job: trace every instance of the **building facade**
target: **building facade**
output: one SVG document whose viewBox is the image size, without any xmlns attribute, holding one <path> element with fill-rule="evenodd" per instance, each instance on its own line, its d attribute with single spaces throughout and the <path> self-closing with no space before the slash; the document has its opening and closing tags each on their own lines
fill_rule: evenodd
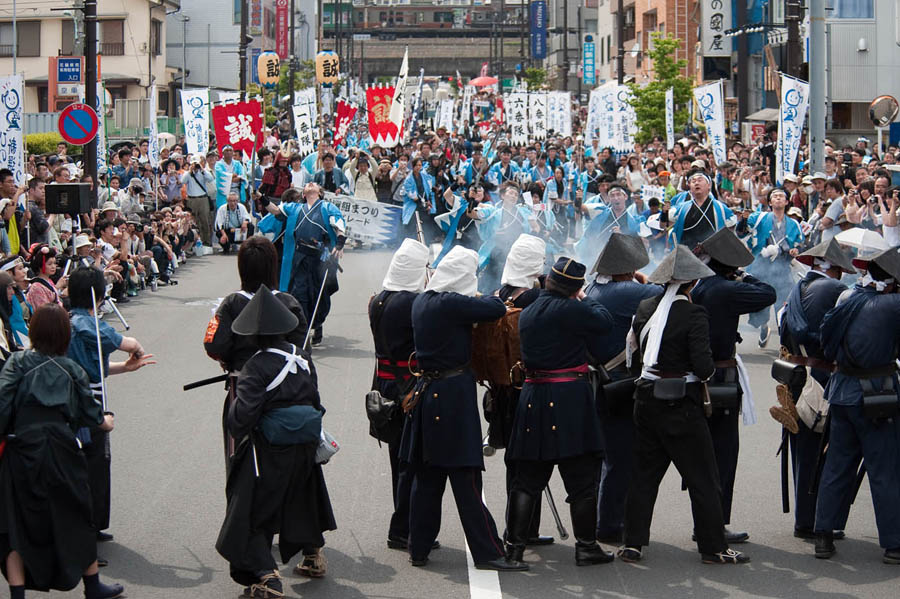
<svg viewBox="0 0 900 599">
<path fill-rule="evenodd" d="M 152 84 L 160 86 L 159 105 L 163 111 L 169 102 L 167 87 L 173 73 L 166 68 L 165 51 L 167 14 L 179 10 L 181 0 L 98 0 L 98 48 L 100 77 L 112 99 L 137 99 L 147 97 Z M 50 57 L 76 57 L 80 52 L 79 42 L 83 45 L 83 20 L 78 10 L 58 11 L 53 3 L 18 3 L 16 14 L 16 37 L 14 41 L 12 0 L 0 0 L 0 72 L 13 73 L 13 54 L 15 49 L 16 70 L 25 75 L 25 112 L 54 112 L 58 107 L 49 105 L 53 95 L 49 89 Z"/>
</svg>

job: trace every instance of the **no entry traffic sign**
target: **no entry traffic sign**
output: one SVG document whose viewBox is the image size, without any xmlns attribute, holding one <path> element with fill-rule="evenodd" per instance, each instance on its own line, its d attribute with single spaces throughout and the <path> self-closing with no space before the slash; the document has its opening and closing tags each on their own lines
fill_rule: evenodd
<svg viewBox="0 0 900 599">
<path fill-rule="evenodd" d="M 99 122 L 96 113 L 90 106 L 80 103 L 74 103 L 64 108 L 59 117 L 58 128 L 60 134 L 66 142 L 75 145 L 84 145 L 90 142 L 98 134 Z"/>
</svg>

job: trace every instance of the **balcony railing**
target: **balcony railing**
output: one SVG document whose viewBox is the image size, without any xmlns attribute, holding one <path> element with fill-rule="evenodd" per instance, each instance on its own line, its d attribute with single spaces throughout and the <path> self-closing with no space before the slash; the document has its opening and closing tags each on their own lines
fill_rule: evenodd
<svg viewBox="0 0 900 599">
<path fill-rule="evenodd" d="M 13 57 L 13 44 L 2 44 L 0 47 L 0 57 Z"/>
<path fill-rule="evenodd" d="M 106 56 L 124 56 L 124 42 L 103 42 L 99 44 L 99 54 Z"/>
</svg>

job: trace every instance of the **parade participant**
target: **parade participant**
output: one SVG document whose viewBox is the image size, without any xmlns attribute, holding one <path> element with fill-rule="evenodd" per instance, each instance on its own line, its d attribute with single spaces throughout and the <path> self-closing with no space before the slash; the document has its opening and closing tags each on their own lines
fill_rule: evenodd
<svg viewBox="0 0 900 599">
<path fill-rule="evenodd" d="M 17 344 L 24 347 L 27 343 L 28 329 L 28 324 L 33 310 L 26 300 L 25 293 L 28 287 L 27 274 L 24 262 L 20 256 L 11 256 L 0 260 L 0 272 L 6 272 L 10 273 L 15 284 L 10 321 Z"/>
<path fill-rule="evenodd" d="M 691 301 L 706 309 L 709 319 L 710 345 L 716 371 L 709 384 L 712 413 L 707 419 L 717 464 L 722 494 L 722 512 L 726 526 L 730 523 L 739 450 L 739 414 L 743 413 L 744 424 L 755 423 L 755 414 L 749 382 L 749 374 L 736 350 L 737 343 L 741 340 L 738 330 L 740 316 L 757 312 L 772 305 L 776 298 L 774 287 L 740 270 L 753 262 L 753 256 L 733 232 L 727 229 L 720 229 L 695 249 L 695 253 L 716 275 L 699 280 L 691 292 Z M 747 532 L 734 532 L 725 528 L 725 538 L 728 543 L 740 543 L 750 539 Z"/>
<path fill-rule="evenodd" d="M 793 285 L 793 278 L 791 272 L 791 262 L 800 252 L 804 237 L 799 224 L 793 219 L 786 216 L 787 198 L 785 191 L 779 188 L 772 188 L 767 195 L 767 202 L 771 208 L 770 212 L 754 212 L 748 219 L 748 227 L 751 232 L 749 247 L 755 259 L 749 270 L 758 278 L 771 284 L 777 290 L 776 309 L 780 309 L 787 299 Z M 762 349 L 767 345 L 770 333 L 769 322 L 771 309 L 767 307 L 750 315 L 750 324 L 759 328 L 759 345 Z"/>
<path fill-rule="evenodd" d="M 253 234 L 254 229 L 249 212 L 245 206 L 239 203 L 238 193 L 230 192 L 226 203 L 218 208 L 215 218 L 214 227 L 217 240 L 221 247 L 223 254 L 228 254 L 234 244 L 240 244 Z"/>
<path fill-rule="evenodd" d="M 584 228 L 582 236 L 575 244 L 575 250 L 579 258 L 584 264 L 592 263 L 604 248 L 610 236 L 615 232 L 630 235 L 637 235 L 640 229 L 640 219 L 627 212 L 628 190 L 618 182 L 609 187 L 607 194 L 607 204 L 595 203 L 583 205 L 583 210 L 591 215 L 591 220 Z"/>
<path fill-rule="evenodd" d="M 229 406 L 233 402 L 237 376 L 244 364 L 258 349 L 252 338 L 233 334 L 230 326 L 251 300 L 261 285 L 276 287 L 278 274 L 278 257 L 272 242 L 261 236 L 254 236 L 242 244 L 237 255 L 238 270 L 241 281 L 241 289 L 225 297 L 219 305 L 215 314 L 209 322 L 204 339 L 204 348 L 209 357 L 218 361 L 229 375 L 226 397 L 223 412 L 223 430 L 226 464 L 234 451 L 233 441 L 228 433 L 226 422 Z M 275 295 L 288 310 L 296 316 L 298 323 L 297 327 L 286 335 L 286 341 L 302 347 L 307 328 L 307 321 L 302 308 L 292 295 L 274 290 Z"/>
<path fill-rule="evenodd" d="M 259 186 L 258 193 L 267 197 L 270 201 L 275 200 L 280 200 L 283 192 L 292 187 L 293 182 L 292 173 L 289 165 L 290 155 L 288 149 L 278 151 L 275 155 L 273 164 L 263 172 L 261 184 Z"/>
<path fill-rule="evenodd" d="M 600 349 L 593 359 L 603 366 L 612 381 L 596 394 L 605 444 L 605 448 L 600 476 L 597 521 L 597 539 L 617 546 L 623 539 L 625 501 L 632 470 L 634 435 L 633 410 L 634 376 L 625 365 L 625 339 L 639 304 L 644 299 L 662 294 L 662 287 L 644 284 L 646 278 L 636 272 L 650 262 L 641 238 L 614 232 L 600 255 L 594 268 L 597 277 L 585 290 L 585 295 L 604 306 L 613 319 L 612 329 L 608 334 L 595 338 L 593 345 Z"/>
<path fill-rule="evenodd" d="M 311 343 L 317 346 L 323 339 L 323 324 L 330 310 L 332 294 L 337 291 L 337 263 L 343 256 L 343 250 L 346 240 L 344 219 L 337 206 L 321 198 L 319 185 L 311 182 L 304 187 L 301 202 L 284 201 L 277 206 L 263 198 L 261 202 L 274 219 L 264 224 L 265 220 L 261 221 L 259 227 L 262 232 L 279 235 L 284 231 L 293 233 L 285 240 L 279 282 L 279 291 L 289 291 L 297 300 L 303 309 L 313 333 Z M 292 189 L 284 193 L 294 195 Z M 325 282 L 326 277 L 333 282 L 329 284 Z"/>
<path fill-rule="evenodd" d="M 880 545 L 884 550 L 883 563 L 900 565 L 900 486 L 896 485 L 900 456 L 900 404 L 896 362 L 900 335 L 898 316 L 900 312 L 900 295 L 896 294 L 896 282 L 900 280 L 900 257 L 894 247 L 880 253 L 869 260 L 854 260 L 854 265 L 867 270 L 848 295 L 824 316 L 820 330 L 824 358 L 836 361 L 836 371 L 828 382 L 824 393 L 829 404 L 830 436 L 816 504 L 815 533 L 815 557 L 829 559 L 835 552 L 833 531 L 842 526 L 846 499 L 853 496 L 859 462 L 862 457 L 871 492 Z"/>
<path fill-rule="evenodd" d="M 537 299 L 543 286 L 546 245 L 542 239 L 528 234 L 521 234 L 511 247 L 505 263 L 501 280 L 501 287 L 494 293 L 507 304 L 519 309 L 524 309 Z M 491 410 L 485 410 L 485 418 L 489 421 L 488 444 L 497 449 L 508 447 L 516 409 L 520 394 L 520 387 L 513 385 L 490 384 L 489 391 Z M 547 545 L 555 542 L 552 537 L 539 535 L 541 515 L 540 501 L 537 501 L 527 531 L 525 545 Z M 510 452 L 504 452 L 504 459 L 507 470 L 506 481 L 507 495 L 512 491 L 516 476 L 516 462 L 509 460 Z"/>
<path fill-rule="evenodd" d="M 429 216 L 436 213 L 436 205 L 433 188 L 435 183 L 433 179 L 423 168 L 423 162 L 421 157 L 416 157 L 409 162 L 411 170 L 403 182 L 403 199 L 402 222 L 407 228 L 405 237 L 417 238 L 418 226 L 414 214 L 418 212 L 419 216 L 418 222 L 425 236 L 421 241 L 427 244 L 433 239 L 433 230 Z"/>
<path fill-rule="evenodd" d="M 307 353 L 285 338 L 298 328 L 299 319 L 264 286 L 260 285 L 254 296 L 231 325 L 233 334 L 255 338 L 250 343 L 260 350 L 246 361 L 239 375 L 235 400 L 228 409 L 227 424 L 230 433 L 238 442 L 228 475 L 226 515 L 216 542 L 216 550 L 229 561 L 232 580 L 247 587 L 244 594 L 251 597 L 283 597 L 283 585 L 272 551 L 273 535 L 279 534 L 279 553 L 282 563 L 287 563 L 300 551 L 305 556 L 295 572 L 317 577 L 325 574 L 325 562 L 320 550 L 325 545 L 322 532 L 337 529 L 321 466 L 316 460 L 324 410 L 318 393 L 316 372 Z"/>
<path fill-rule="evenodd" d="M 574 220 L 574 191 L 568 184 L 563 167 L 557 167 L 553 173 L 553 177 L 546 183 L 542 200 L 545 206 L 550 208 L 554 214 L 556 225 L 551 232 L 551 236 L 559 246 L 564 247 L 570 234 Z"/>
<path fill-rule="evenodd" d="M 0 271 L 0 369 L 13 352 L 23 349 L 18 344 L 14 333 L 11 320 L 12 310 L 12 303 L 15 296 L 15 289 L 16 285 L 11 274 L 4 271 Z"/>
<path fill-rule="evenodd" d="M 534 509 L 556 465 L 566 487 L 576 543 L 575 562 L 580 566 L 611 562 L 615 557 L 601 548 L 596 540 L 597 504 L 597 475 L 603 450 L 603 438 L 588 375 L 588 355 L 595 336 L 608 334 L 614 322 L 606 309 L 583 293 L 585 266 L 563 256 L 553 267 L 546 281 L 546 289 L 522 312 L 519 322 L 520 341 L 526 378 L 518 404 L 508 449 L 508 459 L 515 462 L 515 477 L 509 499 L 507 522 L 507 560 L 521 562 Z"/>
<path fill-rule="evenodd" d="M 136 371 L 145 366 L 155 364 L 152 354 L 145 354 L 142 346 L 135 338 L 122 336 L 106 322 L 99 321 L 100 351 L 97 346 L 98 330 L 95 324 L 94 311 L 95 300 L 98 307 L 104 296 L 106 284 L 103 274 L 99 269 L 81 267 L 71 271 L 69 283 L 69 298 L 71 305 L 71 322 L 72 336 L 67 355 L 86 371 L 95 400 L 100 404 L 103 394 L 103 383 L 101 377 Z M 93 509 L 92 513 L 98 541 L 111 541 L 114 535 L 103 532 L 110 526 L 110 507 L 111 491 L 110 470 L 111 458 L 108 431 L 94 429 L 78 431 L 84 445 L 83 451 L 87 460 Z M 108 357 L 116 350 L 127 352 L 129 356 L 128 361 L 111 363 Z M 100 364 L 99 353 L 103 354 L 104 365 Z"/>
<path fill-rule="evenodd" d="M 624 561 L 632 562 L 642 560 L 642 549 L 650 541 L 650 525 L 659 486 L 670 464 L 674 463 L 689 490 L 698 549 L 704 563 L 746 563 L 750 557 L 729 548 L 725 538 L 719 482 L 712 440 L 705 416 L 703 383 L 711 377 L 715 370 L 710 344 L 708 315 L 705 309 L 692 303 L 689 293 L 697 281 L 715 274 L 683 245 L 677 245 L 648 278 L 649 282 L 667 286 L 664 295 L 641 301 L 628 337 L 627 351 L 636 350 L 642 365 L 641 376 L 636 382 L 634 418 L 636 435 L 633 474 L 626 499 L 624 545 L 618 553 Z"/>
<path fill-rule="evenodd" d="M 505 183 L 516 182 L 521 169 L 517 164 L 511 161 L 511 150 L 507 145 L 499 150 L 500 160 L 489 168 L 486 177 L 497 189 L 501 188 Z M 492 201 L 497 201 L 499 198 L 499 192 L 491 192 Z"/>
<path fill-rule="evenodd" d="M 412 320 L 418 369 L 421 373 L 412 396 L 403 404 L 407 415 L 401 440 L 400 458 L 414 475 L 410 505 L 409 559 L 413 566 L 421 567 L 427 565 L 429 553 L 439 533 L 442 495 L 448 478 L 452 487 L 459 515 L 476 568 L 505 571 L 528 570 L 527 565 L 506 559 L 494 520 L 482 499 L 482 472 L 484 468 L 480 418 L 477 404 L 475 380 L 470 368 L 473 323 L 496 320 L 504 315 L 505 307 L 499 297 L 476 298 L 478 255 L 473 251 L 457 246 L 450 251 L 437 268 L 426 289 L 413 303 Z"/>
<path fill-rule="evenodd" d="M 685 245 L 691 249 L 720 229 L 733 227 L 737 222 L 731 209 L 711 195 L 711 179 L 702 171 L 694 171 L 687 176 L 688 192 L 683 200 L 679 203 L 673 197 L 670 219 L 673 223 L 672 232 L 676 243 Z"/>
<path fill-rule="evenodd" d="M 216 162 L 214 169 L 217 193 L 216 198 L 216 210 L 226 204 L 228 195 L 232 193 L 238 194 L 239 201 L 242 205 L 246 203 L 245 187 L 247 180 L 243 166 L 239 160 L 234 160 L 234 151 L 232 146 L 226 144 L 222 149 L 222 159 Z"/>
<path fill-rule="evenodd" d="M 483 241 L 478 251 L 480 276 L 479 287 L 485 293 L 494 292 L 499 286 L 503 264 L 510 248 L 521 233 L 540 233 L 540 227 L 531 210 L 520 201 L 519 189 L 514 182 L 506 182 L 500 188 L 501 203 L 496 205 L 486 202 L 480 204 L 476 209 L 478 234 Z"/>
<path fill-rule="evenodd" d="M 75 436 L 78 427 L 97 427 L 106 432 L 113 430 L 113 417 L 102 413 L 100 404 L 94 400 L 85 371 L 65 356 L 70 339 L 69 317 L 57 304 L 49 303 L 37 310 L 32 319 L 31 338 L 33 349 L 13 354 L 0 373 L 0 429 L 6 443 L 0 477 L 4 492 L 0 507 L 0 549 L 12 599 L 24 599 L 26 588 L 43 591 L 55 590 L 68 591 L 83 580 L 86 599 L 109 599 L 121 596 L 124 590 L 120 584 L 106 585 L 99 581 L 95 531 L 92 525 L 87 469 Z"/>
<path fill-rule="evenodd" d="M 63 278 L 54 284 L 52 277 L 57 273 L 56 251 L 45 244 L 35 244 L 31 249 L 31 256 L 30 267 L 35 276 L 30 285 L 26 297 L 27 301 L 35 310 L 45 303 L 57 303 L 62 307 L 61 290 L 66 288 L 67 278 Z"/>
<path fill-rule="evenodd" d="M 580 178 L 580 186 L 583 192 L 583 196 L 586 201 L 602 192 L 601 185 L 604 174 L 602 171 L 596 169 L 596 162 L 594 156 L 587 156 L 584 160 L 585 169 Z"/>
<path fill-rule="evenodd" d="M 415 381 L 410 371 L 418 366 L 410 357 L 414 351 L 412 319 L 412 305 L 419 292 L 424 290 L 429 251 L 426 246 L 415 240 L 406 238 L 394 254 L 382 284 L 383 291 L 371 298 L 368 307 L 369 321 L 374 340 L 376 360 L 373 388 L 385 399 L 394 402 L 397 407 L 392 418 L 378 428 L 370 421 L 370 435 L 386 443 L 389 451 L 394 509 L 388 532 L 387 547 L 394 549 L 408 550 L 409 524 L 409 507 L 412 477 L 400 459 L 400 438 L 404 421 L 400 405 L 404 396 L 408 393 Z"/>
<path fill-rule="evenodd" d="M 809 374 L 822 388 L 826 387 L 834 365 L 825 359 L 821 344 L 821 324 L 826 313 L 833 308 L 841 295 L 848 289 L 840 280 L 843 273 L 856 274 L 852 262 L 834 239 L 816 246 L 798 256 L 797 261 L 810 267 L 804 278 L 795 285 L 788 299 L 780 324 L 781 345 L 789 353 L 785 360 L 809 367 Z M 814 484 L 823 432 L 818 432 L 797 417 L 794 405 L 801 395 L 802 385 L 789 389 L 791 397 L 779 396 L 780 407 L 769 410 L 785 427 L 789 440 L 795 496 L 795 513 L 794 536 L 813 540 L 818 486 Z M 848 501 L 843 514 L 836 526 L 834 538 L 844 538 L 843 530 L 849 513 Z M 784 453 L 782 476 L 787 477 L 787 457 Z"/>
</svg>

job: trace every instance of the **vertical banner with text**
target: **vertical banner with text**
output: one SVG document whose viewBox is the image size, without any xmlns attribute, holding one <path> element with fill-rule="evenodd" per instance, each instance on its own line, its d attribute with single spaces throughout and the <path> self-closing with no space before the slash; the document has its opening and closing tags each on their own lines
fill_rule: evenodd
<svg viewBox="0 0 900 599">
<path fill-rule="evenodd" d="M 24 136 L 23 132 L 24 108 L 24 76 L 20 74 L 14 74 L 0 79 L 0 94 L 5 112 L 4 118 L 0 119 L 0 167 L 9 169 L 13 173 L 16 186 L 25 183 L 24 158 Z"/>
<path fill-rule="evenodd" d="M 706 128 L 707 139 L 713 153 L 716 165 L 723 163 L 727 160 L 726 140 L 722 86 L 721 80 L 702 86 L 696 87 L 693 92 L 702 121 Z"/>
<path fill-rule="evenodd" d="M 809 103 L 809 84 L 800 80 L 782 73 L 778 129 L 778 141 L 776 149 L 776 180 L 778 185 L 783 184 L 784 174 L 794 174 L 794 167 L 801 142 L 803 127 Z"/>
<path fill-rule="evenodd" d="M 184 121 L 185 141 L 188 153 L 205 155 L 209 148 L 209 89 L 200 89 L 198 90 L 184 90 L 181 95 L 182 113 Z"/>
<path fill-rule="evenodd" d="M 674 129 L 674 91 L 671 87 L 666 90 L 665 100 L 666 120 L 666 133 L 667 149 L 671 150 L 674 146 L 675 142 Z"/>
</svg>

